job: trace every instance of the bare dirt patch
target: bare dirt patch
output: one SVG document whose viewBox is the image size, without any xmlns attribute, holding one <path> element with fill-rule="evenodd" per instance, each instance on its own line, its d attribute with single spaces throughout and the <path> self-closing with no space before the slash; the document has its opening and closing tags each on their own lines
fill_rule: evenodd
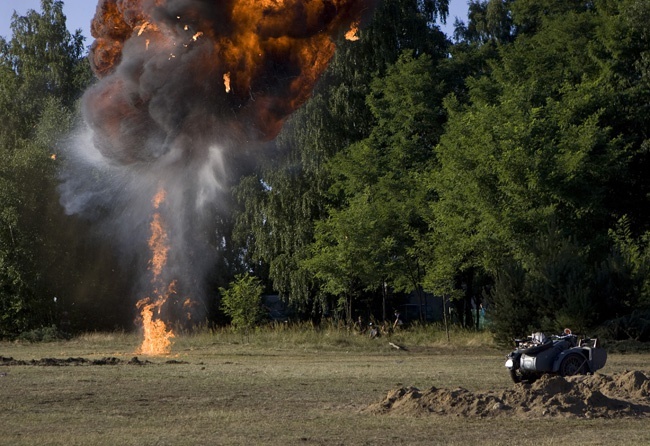
<svg viewBox="0 0 650 446">
<path fill-rule="evenodd" d="M 650 417 L 650 378 L 642 371 L 625 371 L 610 376 L 599 374 L 584 376 L 564 377 L 547 375 L 531 384 L 516 384 L 513 388 L 500 391 L 490 391 L 483 393 L 474 393 L 463 388 L 451 390 L 432 387 L 427 390 L 422 391 L 414 387 L 403 387 L 389 391 L 387 395 L 382 401 L 369 405 L 364 411 L 377 414 L 394 414 L 415 416 L 434 415 L 450 415 L 466 417 L 489 417 L 512 416 L 524 418 L 553 417 L 600 418 Z"/>
<path fill-rule="evenodd" d="M 154 364 L 148 360 L 140 360 L 137 356 L 127 361 L 113 357 L 106 357 L 99 359 L 89 359 L 81 357 L 57 358 L 46 358 L 27 360 L 18 360 L 11 357 L 6 357 L 0 356 L 0 366 L 89 366 L 112 365 L 119 365 L 123 364 L 132 365 L 141 365 Z M 167 360 L 164 364 L 187 364 L 187 362 L 174 360 Z"/>
</svg>

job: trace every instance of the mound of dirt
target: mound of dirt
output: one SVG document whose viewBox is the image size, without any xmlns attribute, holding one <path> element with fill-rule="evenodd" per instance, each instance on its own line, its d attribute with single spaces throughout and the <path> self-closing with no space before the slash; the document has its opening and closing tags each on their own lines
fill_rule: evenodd
<svg viewBox="0 0 650 446">
<path fill-rule="evenodd" d="M 433 414 L 469 417 L 486 417 L 513 416 L 525 418 L 534 418 L 546 416 L 596 418 L 650 417 L 650 378 L 641 371 L 627 371 L 611 376 L 598 374 L 586 376 L 562 377 L 547 374 L 532 384 L 516 384 L 513 388 L 501 391 L 490 391 L 483 393 L 474 393 L 462 388 L 451 390 L 433 387 L 424 391 L 411 387 L 391 390 L 382 401 L 369 405 L 364 411 L 377 414 L 394 414 L 418 416 Z"/>
</svg>

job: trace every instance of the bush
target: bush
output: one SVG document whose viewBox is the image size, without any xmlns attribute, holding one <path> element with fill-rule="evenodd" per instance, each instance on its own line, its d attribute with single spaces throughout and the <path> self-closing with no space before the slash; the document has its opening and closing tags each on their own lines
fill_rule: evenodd
<svg viewBox="0 0 650 446">
<path fill-rule="evenodd" d="M 220 292 L 222 296 L 222 308 L 225 314 L 231 318 L 232 326 L 237 330 L 241 329 L 248 330 L 262 322 L 265 316 L 262 306 L 262 297 L 263 287 L 259 279 L 248 274 L 237 276 L 235 281 L 231 283 L 228 289 L 220 288 Z"/>
<path fill-rule="evenodd" d="M 631 341 L 646 342 L 650 341 L 650 310 L 640 311 L 635 311 L 630 314 L 606 321 L 599 329 L 599 336 L 608 339 L 616 341 Z"/>
<path fill-rule="evenodd" d="M 63 339 L 65 339 L 64 334 L 58 330 L 58 329 L 55 325 L 51 325 L 53 326 L 42 327 L 21 333 L 17 338 L 22 341 L 33 342 L 51 342 Z"/>
</svg>

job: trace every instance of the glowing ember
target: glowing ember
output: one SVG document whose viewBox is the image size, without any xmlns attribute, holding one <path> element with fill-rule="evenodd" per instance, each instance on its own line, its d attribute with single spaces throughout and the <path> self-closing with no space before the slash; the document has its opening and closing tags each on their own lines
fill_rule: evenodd
<svg viewBox="0 0 650 446">
<path fill-rule="evenodd" d="M 195 305 L 195 303 L 189 298 L 188 298 L 184 301 L 183 305 L 183 309 L 187 311 L 186 316 L 186 317 L 188 321 L 192 319 L 192 312 L 190 311 Z"/>
<path fill-rule="evenodd" d="M 355 22 L 350 29 L 345 35 L 346 40 L 352 41 L 356 41 L 360 39 L 359 38 L 357 34 L 359 30 L 359 22 Z"/>
<path fill-rule="evenodd" d="M 226 92 L 229 93 L 231 89 L 230 73 L 225 73 L 223 77 L 225 89 Z"/>
<path fill-rule="evenodd" d="M 138 34 L 136 35 L 141 36 L 144 31 L 146 30 L 149 25 L 149 22 L 145 21 L 139 28 Z"/>
</svg>

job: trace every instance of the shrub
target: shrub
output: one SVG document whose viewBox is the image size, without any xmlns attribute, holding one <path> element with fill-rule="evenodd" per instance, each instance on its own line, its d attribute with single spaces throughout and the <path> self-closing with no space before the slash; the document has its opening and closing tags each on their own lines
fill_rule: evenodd
<svg viewBox="0 0 650 446">
<path fill-rule="evenodd" d="M 232 326 L 237 330 L 241 329 L 248 330 L 258 324 L 263 320 L 265 315 L 262 305 L 262 297 L 263 287 L 259 279 L 248 274 L 236 276 L 236 280 L 230 284 L 229 289 L 220 288 L 220 292 L 222 296 L 222 308 L 225 314 L 231 318 Z"/>
<path fill-rule="evenodd" d="M 51 342 L 63 339 L 65 339 L 64 334 L 60 332 L 56 326 L 52 324 L 52 326 L 43 327 L 23 332 L 18 336 L 19 340 L 30 342 Z"/>
</svg>

